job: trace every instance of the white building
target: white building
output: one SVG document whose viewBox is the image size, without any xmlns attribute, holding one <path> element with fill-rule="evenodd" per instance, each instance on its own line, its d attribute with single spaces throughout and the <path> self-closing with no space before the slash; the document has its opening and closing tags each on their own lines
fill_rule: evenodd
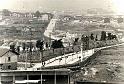
<svg viewBox="0 0 124 84">
<path fill-rule="evenodd" d="M 16 52 L 13 52 L 9 49 L 5 48 L 0 48 L 0 68 L 3 69 L 14 69 L 18 68 L 16 67 L 18 60 L 18 55 L 20 55 Z"/>
<path fill-rule="evenodd" d="M 43 16 L 42 14 L 42 20 L 46 21 L 50 19 L 49 18 L 48 14 L 44 14 Z"/>
</svg>

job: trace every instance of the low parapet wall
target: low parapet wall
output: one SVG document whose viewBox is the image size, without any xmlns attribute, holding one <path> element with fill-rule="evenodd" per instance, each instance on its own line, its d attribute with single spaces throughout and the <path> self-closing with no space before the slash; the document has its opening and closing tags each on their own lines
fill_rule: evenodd
<svg viewBox="0 0 124 84">
<path fill-rule="evenodd" d="M 73 84 L 124 84 L 124 82 L 118 82 L 114 83 L 110 82 L 111 83 L 101 82 L 89 82 L 81 81 L 77 81 Z"/>
<path fill-rule="evenodd" d="M 72 67 L 76 66 L 85 67 L 90 63 L 91 63 L 92 59 L 96 58 L 99 54 L 100 56 L 101 50 L 113 47 L 118 46 L 124 45 L 124 43 L 120 43 L 120 44 L 108 46 L 104 47 L 96 48 L 94 50 L 94 54 L 90 56 L 85 59 L 84 58 L 82 62 L 80 61 L 75 62 L 77 63 L 63 65 L 55 66 L 47 67 L 45 67 L 50 69 L 63 68 Z"/>
</svg>

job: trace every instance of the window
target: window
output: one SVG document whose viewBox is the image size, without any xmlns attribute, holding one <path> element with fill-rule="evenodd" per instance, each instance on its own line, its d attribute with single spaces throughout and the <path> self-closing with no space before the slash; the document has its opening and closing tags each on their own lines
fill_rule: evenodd
<svg viewBox="0 0 124 84">
<path fill-rule="evenodd" d="M 8 57 L 8 62 L 12 60 L 10 59 L 12 58 Z"/>
</svg>

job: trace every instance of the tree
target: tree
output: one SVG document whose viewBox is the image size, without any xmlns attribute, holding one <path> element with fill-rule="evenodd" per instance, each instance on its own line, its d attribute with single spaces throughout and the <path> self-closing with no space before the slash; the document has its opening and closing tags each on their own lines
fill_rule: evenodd
<svg viewBox="0 0 124 84">
<path fill-rule="evenodd" d="M 63 46 L 64 48 L 63 43 L 61 38 L 59 41 L 58 39 L 58 48 L 63 48 Z"/>
<path fill-rule="evenodd" d="M 104 18 L 104 23 L 110 23 L 110 18 Z"/>
<path fill-rule="evenodd" d="M 36 46 L 36 47 L 40 49 L 41 50 L 43 50 L 44 41 L 38 40 L 37 39 Z"/>
<path fill-rule="evenodd" d="M 98 36 L 96 34 L 95 41 L 98 41 Z"/>
<path fill-rule="evenodd" d="M 118 23 L 122 23 L 123 21 L 123 17 L 122 19 L 121 17 L 117 19 Z"/>
<path fill-rule="evenodd" d="M 13 44 L 11 45 L 10 46 L 10 50 L 13 52 L 15 52 L 15 45 Z"/>
<path fill-rule="evenodd" d="M 35 12 L 35 17 L 39 18 L 41 15 L 42 14 L 38 11 Z"/>
<path fill-rule="evenodd" d="M 44 65 L 43 58 L 43 49 L 44 41 L 38 40 L 36 42 L 36 47 L 40 49 L 40 59 L 42 63 L 42 65 Z"/>
<path fill-rule="evenodd" d="M 37 40 L 36 43 L 36 47 L 39 48 L 41 47 L 39 46 L 41 41 L 42 40 Z"/>
<path fill-rule="evenodd" d="M 10 16 L 10 12 L 11 13 L 9 10 L 5 9 L 4 8 L 2 12 L 4 16 Z"/>
<path fill-rule="evenodd" d="M 33 47 L 33 43 L 31 42 L 29 42 L 29 48 L 30 50 L 28 51 L 32 52 Z"/>
<path fill-rule="evenodd" d="M 22 48 L 24 52 L 26 48 L 26 44 L 24 43 L 22 43 Z"/>
<path fill-rule="evenodd" d="M 76 45 L 78 42 L 79 38 L 75 38 L 73 45 Z"/>
<path fill-rule="evenodd" d="M 51 47 L 55 49 L 58 48 L 63 48 L 64 47 L 63 44 L 62 39 L 58 40 L 54 40 L 52 43 Z"/>
<path fill-rule="evenodd" d="M 55 41 L 52 41 L 52 43 L 51 47 L 55 49 L 56 47 L 57 49 L 57 40 L 53 40 Z"/>
<path fill-rule="evenodd" d="M 94 40 L 94 35 L 95 34 L 91 33 L 90 38 L 92 40 Z"/>
<path fill-rule="evenodd" d="M 17 46 L 17 52 L 20 53 L 20 46 Z"/>
<path fill-rule="evenodd" d="M 108 33 L 108 40 L 111 40 L 112 38 L 112 34 L 110 33 Z"/>
<path fill-rule="evenodd" d="M 47 41 L 45 45 L 46 45 L 46 48 L 50 47 L 49 46 Z"/>
<path fill-rule="evenodd" d="M 87 36 L 85 37 L 86 45 L 86 50 L 90 49 L 89 48 L 89 36 Z"/>
<path fill-rule="evenodd" d="M 84 42 L 84 35 L 81 36 L 81 41 Z"/>
<path fill-rule="evenodd" d="M 112 39 L 113 39 L 117 40 L 117 36 L 116 35 L 112 35 L 111 38 Z"/>
<path fill-rule="evenodd" d="M 103 31 L 101 33 L 101 41 L 105 41 L 107 36 L 106 37 L 106 33 L 107 32 Z"/>
</svg>

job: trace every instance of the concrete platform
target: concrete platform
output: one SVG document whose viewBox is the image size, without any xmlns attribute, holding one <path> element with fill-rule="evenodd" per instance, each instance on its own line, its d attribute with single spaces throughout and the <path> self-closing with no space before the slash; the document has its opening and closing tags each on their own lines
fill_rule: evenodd
<svg viewBox="0 0 124 84">
<path fill-rule="evenodd" d="M 70 80 L 69 71 L 70 70 L 64 69 L 59 70 L 61 69 L 56 70 L 58 69 L 54 70 L 40 70 L 34 71 L 26 70 L 20 71 L 20 70 L 4 71 L 0 71 L 0 84 L 70 84 Z"/>
</svg>

